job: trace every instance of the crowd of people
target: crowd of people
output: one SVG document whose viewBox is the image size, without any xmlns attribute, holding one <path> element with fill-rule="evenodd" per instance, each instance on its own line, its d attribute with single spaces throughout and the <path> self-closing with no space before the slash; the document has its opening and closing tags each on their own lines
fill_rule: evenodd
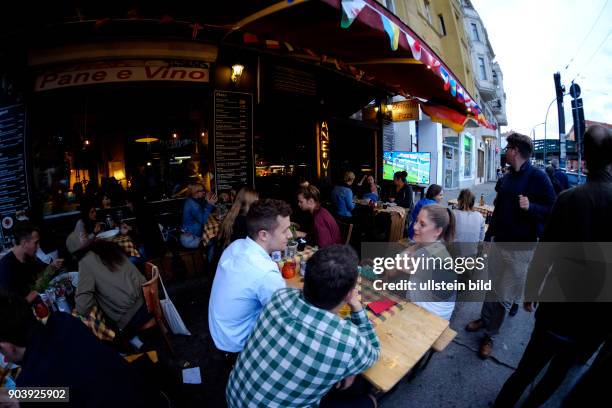
<svg viewBox="0 0 612 408">
<path fill-rule="evenodd" d="M 256 191 L 245 186 L 229 197 L 218 197 L 199 183 L 190 183 L 182 214 L 179 241 L 185 249 L 199 248 L 206 224 L 221 200 L 228 204 L 212 247 L 214 274 L 208 309 L 208 325 L 215 351 L 222 359 L 227 402 L 230 407 L 261 406 L 375 407 L 377 403 L 366 383 L 357 376 L 378 361 L 381 345 L 357 295 L 358 253 L 346 243 L 338 223 L 354 220 L 357 197 L 377 202 L 382 195 L 373 177 L 366 175 L 356 184 L 354 172 L 345 172 L 342 183 L 332 188 L 327 209 L 318 188 L 306 182 L 295 193 L 297 207 L 312 218 L 308 225 L 295 226 L 288 202 L 260 197 Z M 484 331 L 478 355 L 489 358 L 508 314 L 525 298 L 525 311 L 536 311 L 536 326 L 519 365 L 500 391 L 494 406 L 513 406 L 549 361 L 551 365 L 527 398 L 527 406 L 540 406 L 552 395 L 576 360 L 587 360 L 606 341 L 596 363 L 570 396 L 570 401 L 579 401 L 586 393 L 603 392 L 599 382 L 610 363 L 611 324 L 598 318 L 607 312 L 607 304 L 550 302 L 537 305 L 533 301 L 547 284 L 543 270 L 558 274 L 561 284 L 573 284 L 551 254 L 535 244 L 551 242 L 606 242 L 612 225 L 612 133 L 601 126 L 592 126 L 585 133 L 585 155 L 588 171 L 588 183 L 569 189 L 554 172 L 548 174 L 532 166 L 533 143 L 528 137 L 515 133 L 508 136 L 506 159 L 511 169 L 497 181 L 494 213 L 487 228 L 484 217 L 475 209 L 475 194 L 467 188 L 460 191 L 455 210 L 442 205 L 443 188 L 433 183 L 416 205 L 404 171 L 396 173 L 388 200 L 408 210 L 406 236 L 414 245 L 405 250 L 415 256 L 450 258 L 447 244 L 461 243 L 461 256 L 473 255 L 483 248 L 481 242 L 519 243 L 523 245 L 497 247 L 491 254 L 495 262 L 494 279 L 503 289 L 503 296 L 486 297 L 479 318 L 467 324 L 466 331 Z M 39 247 L 40 230 L 24 222 L 15 228 L 15 245 L 0 261 L 0 353 L 22 367 L 16 386 L 71 386 L 71 397 L 87 406 L 93 384 L 115 390 L 124 402 L 160 404 L 159 395 L 143 397 L 146 388 L 114 350 L 96 340 L 92 333 L 69 314 L 53 313 L 45 325 L 33 318 L 30 306 L 41 299 L 34 289 L 37 276 L 53 274 L 66 260 L 58 258 L 45 266 L 33 260 Z M 152 246 L 131 245 L 129 251 L 112 240 L 99 240 L 101 229 L 96 204 L 84 198 L 80 218 L 65 243 L 70 257 L 78 266 L 79 278 L 75 296 L 76 314 L 87 315 L 96 306 L 124 340 L 131 340 L 152 317 L 143 298 L 142 287 L 146 280 L 137 258 L 151 257 Z M 307 262 L 303 290 L 288 288 L 272 255 L 300 236 L 319 248 Z M 458 298 L 455 290 L 405 295 L 418 306 L 450 321 Z M 151 233 L 147 212 L 138 198 L 126 196 L 141 234 L 162 236 L 155 225 Z M 426 280 L 442 271 L 413 274 L 413 281 Z M 348 303 L 351 318 L 342 320 L 337 312 Z M 130 236 L 129 226 L 119 224 L 120 235 Z M 64 354 L 71 353 L 70 363 L 61 365 Z M 113 374 L 99 376 L 97 370 Z"/>
</svg>

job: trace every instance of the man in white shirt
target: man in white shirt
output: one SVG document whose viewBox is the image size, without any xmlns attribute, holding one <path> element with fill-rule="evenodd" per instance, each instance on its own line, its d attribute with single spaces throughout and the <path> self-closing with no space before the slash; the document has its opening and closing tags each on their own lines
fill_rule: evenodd
<svg viewBox="0 0 612 408">
<path fill-rule="evenodd" d="M 291 210 L 288 204 L 280 200 L 264 199 L 252 204 L 247 215 L 247 238 L 237 240 L 227 247 L 221 256 L 213 283 L 208 312 L 209 329 L 216 348 L 225 354 L 226 360 L 232 365 L 245 344 L 263 307 L 269 300 L 275 291 L 286 286 L 277 265 L 270 257 L 271 252 L 283 250 L 292 236 L 290 229 L 290 218 Z"/>
</svg>

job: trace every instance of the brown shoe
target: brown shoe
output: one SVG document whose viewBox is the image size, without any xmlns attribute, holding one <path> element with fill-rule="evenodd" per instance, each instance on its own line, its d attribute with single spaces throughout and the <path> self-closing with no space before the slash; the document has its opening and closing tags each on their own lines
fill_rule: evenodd
<svg viewBox="0 0 612 408">
<path fill-rule="evenodd" d="M 465 328 L 466 331 L 471 332 L 475 332 L 481 330 L 484 326 L 484 322 L 482 319 L 478 319 L 469 323 Z"/>
<path fill-rule="evenodd" d="M 493 348 L 493 341 L 490 337 L 486 336 L 482 339 L 480 346 L 479 352 L 479 356 L 481 359 L 485 359 L 489 358 L 492 352 Z"/>
</svg>

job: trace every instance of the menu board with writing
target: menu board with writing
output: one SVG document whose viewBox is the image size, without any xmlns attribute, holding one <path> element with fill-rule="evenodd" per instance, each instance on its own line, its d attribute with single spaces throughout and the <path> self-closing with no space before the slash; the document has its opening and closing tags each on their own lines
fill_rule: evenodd
<svg viewBox="0 0 612 408">
<path fill-rule="evenodd" d="M 25 160 L 25 108 L 22 104 L 5 107 L 0 107 L 0 217 L 2 225 L 2 243 L 7 244 L 8 236 L 13 226 L 16 212 L 26 210 L 29 206 Z"/>
<path fill-rule="evenodd" d="M 228 190 L 234 186 L 241 184 L 253 186 L 253 136 L 252 115 L 253 99 L 252 94 L 226 91 L 215 91 L 214 106 L 214 146 L 215 178 L 217 191 Z"/>
</svg>

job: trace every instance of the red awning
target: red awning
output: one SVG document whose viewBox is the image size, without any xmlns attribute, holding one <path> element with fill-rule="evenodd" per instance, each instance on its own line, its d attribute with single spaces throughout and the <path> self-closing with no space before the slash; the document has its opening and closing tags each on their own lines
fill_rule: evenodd
<svg viewBox="0 0 612 408">
<path fill-rule="evenodd" d="M 436 54 L 403 22 L 374 0 L 320 0 L 306 1 L 294 0 L 274 4 L 238 22 L 226 37 L 226 41 L 264 48 L 337 69 L 349 74 L 357 79 L 382 87 L 392 93 L 426 100 L 429 106 L 442 106 L 464 117 L 472 116 L 483 125 L 489 125 L 478 106 L 452 72 Z M 464 120 L 455 125 L 463 126 Z"/>
</svg>

